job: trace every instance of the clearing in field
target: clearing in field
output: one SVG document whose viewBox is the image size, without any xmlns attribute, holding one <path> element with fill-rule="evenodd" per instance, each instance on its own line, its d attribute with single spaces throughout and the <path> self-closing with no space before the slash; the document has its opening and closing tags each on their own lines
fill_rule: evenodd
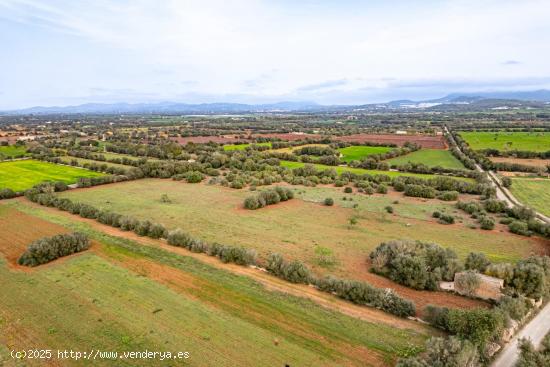
<svg viewBox="0 0 550 367">
<path fill-rule="evenodd" d="M 360 168 L 349 167 L 339 166 L 330 166 L 318 164 L 313 164 L 313 166 L 319 170 L 335 169 L 338 174 L 345 172 L 349 172 L 354 173 L 360 175 L 366 174 L 373 175 L 386 175 L 390 177 L 406 176 L 427 179 L 438 177 L 437 175 L 429 174 L 421 174 L 405 172 L 391 171 L 375 170 L 371 170 Z M 286 161 L 280 161 L 280 165 L 284 167 L 291 168 L 299 168 L 305 166 L 305 163 L 300 162 Z M 461 177 L 453 177 L 453 179 L 470 182 L 474 182 L 474 180 L 472 179 Z"/>
<path fill-rule="evenodd" d="M 47 181 L 61 181 L 67 184 L 72 184 L 76 182 L 78 178 L 85 177 L 92 177 L 104 175 L 102 173 L 94 172 L 89 170 L 59 165 L 51 163 L 34 160 L 18 160 L 20 161 L 4 162 L 0 163 L 0 189 L 9 188 L 15 191 L 22 191 L 28 189 L 37 184 Z"/>
<path fill-rule="evenodd" d="M 362 160 L 370 155 L 378 154 L 382 154 L 390 151 L 394 148 L 387 147 L 365 146 L 349 146 L 351 147 L 341 148 L 337 150 L 344 156 L 341 159 L 346 162 L 350 162 L 353 160 L 358 160 L 358 161 Z"/>
<path fill-rule="evenodd" d="M 465 169 L 464 165 L 448 150 L 434 149 L 422 149 L 406 155 L 395 158 L 385 161 L 391 165 L 403 165 L 410 162 L 412 163 L 423 164 L 429 167 L 434 167 L 438 166 L 451 169 Z"/>
<path fill-rule="evenodd" d="M 8 146 L 0 146 L 0 161 L 6 159 L 17 157 L 21 157 L 26 155 L 26 147 L 24 146 L 19 146 L 12 145 Z"/>
<path fill-rule="evenodd" d="M 97 232 L 85 224 L 68 221 L 65 225 L 88 234 L 97 244 L 93 252 L 88 252 L 27 271 L 12 270 L 0 255 L 0 282 L 8 297 L 0 297 L 0 360 L 6 360 L 5 350 L 33 348 L 37 342 L 52 349 L 88 350 L 91 345 L 100 350 L 130 351 L 144 350 L 189 352 L 189 360 L 173 360 L 173 365 L 205 365 L 203 361 L 219 366 L 248 365 L 310 365 L 391 366 L 397 358 L 414 349 L 420 351 L 426 338 L 434 332 L 425 326 L 401 320 L 402 327 L 364 321 L 325 309 L 309 300 L 267 290 L 254 280 L 212 267 L 195 259 Z M 138 359 L 119 365 L 146 366 L 152 363 L 146 359 Z M 10 217 L 18 211 L 11 207 L 6 209 Z M 8 227 L 8 236 L 13 237 L 17 234 Z M 0 239 L 0 247 L 7 243 Z"/>
<path fill-rule="evenodd" d="M 482 251 L 493 261 L 513 261 L 527 256 L 533 252 L 540 253 L 545 251 L 547 242 L 539 238 L 526 238 L 496 231 L 486 231 L 471 229 L 461 224 L 449 225 L 438 224 L 430 218 L 434 209 L 461 217 L 461 213 L 449 203 L 432 200 L 421 200 L 394 195 L 368 197 L 361 194 L 343 194 L 340 189 L 328 188 L 295 188 L 298 198 L 263 209 L 253 211 L 242 209 L 243 201 L 251 192 L 209 185 L 189 184 L 167 180 L 146 179 L 137 181 L 64 192 L 61 196 L 109 210 L 159 222 L 171 229 L 179 227 L 196 237 L 211 242 L 216 242 L 256 249 L 263 258 L 270 252 L 279 252 L 287 257 L 304 261 L 318 274 L 333 274 L 348 278 L 365 280 L 383 287 L 391 287 L 420 303 L 427 303 L 426 295 L 397 285 L 386 279 L 370 273 L 366 262 L 368 254 L 383 241 L 404 238 L 436 242 L 443 246 L 453 248 L 462 259 L 471 251 Z M 326 251 L 330 253 L 330 264 L 321 263 L 319 254 Z M 332 207 L 322 206 L 321 201 L 332 196 L 337 204 Z M 166 192 L 172 203 L 163 203 L 160 196 Z M 389 205 L 394 206 L 394 214 L 387 214 L 384 208 Z M 355 218 L 357 224 L 350 224 L 350 218 Z M 453 302 L 459 302 L 449 294 Z M 353 200 L 343 200 L 344 196 Z"/>
<path fill-rule="evenodd" d="M 460 136 L 467 142 L 472 149 L 476 150 L 491 149 L 495 149 L 503 151 L 510 150 L 531 151 L 542 152 L 550 150 L 550 132 L 510 132 L 500 131 L 498 132 L 460 132 Z"/>
<path fill-rule="evenodd" d="M 518 177 L 512 179 L 512 185 L 510 189 L 513 195 L 521 202 L 539 212 L 547 216 L 550 216 L 550 179 L 536 178 L 522 178 Z"/>
<path fill-rule="evenodd" d="M 246 144 L 232 144 L 224 145 L 223 148 L 226 151 L 245 150 L 248 146 L 252 145 L 251 144 L 244 143 Z M 267 146 L 271 147 L 271 143 L 269 142 L 264 142 L 262 143 L 253 143 L 253 144 L 254 145 L 261 146 Z"/>
</svg>

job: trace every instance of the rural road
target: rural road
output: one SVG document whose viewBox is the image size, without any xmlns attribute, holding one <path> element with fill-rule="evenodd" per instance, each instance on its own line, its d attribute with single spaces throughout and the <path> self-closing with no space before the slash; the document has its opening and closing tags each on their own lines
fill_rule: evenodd
<svg viewBox="0 0 550 367">
<path fill-rule="evenodd" d="M 517 362 L 519 355 L 518 341 L 522 338 L 530 339 L 536 348 L 538 348 L 545 335 L 550 331 L 550 303 L 547 303 L 545 307 L 541 309 L 537 316 L 534 318 L 519 331 L 516 335 L 501 351 L 497 356 L 497 357 L 491 365 L 491 367 L 513 367 Z"/>
<path fill-rule="evenodd" d="M 524 205 L 520 201 L 516 199 L 508 189 L 502 186 L 500 180 L 497 176 L 494 171 L 484 171 L 482 167 L 476 162 L 474 164 L 477 171 L 482 172 L 487 172 L 489 178 L 493 187 L 495 188 L 496 192 L 496 197 L 500 200 L 506 202 L 509 207 L 520 206 Z M 546 216 L 541 213 L 535 211 L 536 218 L 546 223 L 550 224 L 550 218 Z M 454 139 L 447 127 L 445 125 L 444 129 L 459 151 L 464 154 Z"/>
</svg>

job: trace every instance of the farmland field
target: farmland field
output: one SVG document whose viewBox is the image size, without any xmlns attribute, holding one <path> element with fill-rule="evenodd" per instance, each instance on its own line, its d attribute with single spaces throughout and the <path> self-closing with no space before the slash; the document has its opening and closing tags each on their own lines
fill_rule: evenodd
<svg viewBox="0 0 550 367">
<path fill-rule="evenodd" d="M 403 172 L 393 171 L 371 170 L 366 169 L 349 167 L 337 166 L 330 166 L 318 164 L 313 164 L 313 166 L 319 170 L 331 169 L 335 169 L 338 174 L 345 172 L 349 172 L 361 175 L 363 174 L 378 175 L 376 174 L 386 175 L 390 177 L 406 176 L 415 177 L 426 179 L 437 177 L 437 175 L 429 174 L 422 174 Z M 305 166 L 305 163 L 300 162 L 286 161 L 281 161 L 280 164 L 281 166 L 289 168 L 297 168 Z M 469 182 L 473 182 L 473 180 L 468 178 L 458 177 L 452 177 L 455 179 Z"/>
<path fill-rule="evenodd" d="M 376 143 L 394 144 L 398 146 L 402 146 L 407 142 L 412 142 L 418 144 L 423 148 L 438 149 L 446 149 L 446 142 L 443 136 L 419 135 L 408 135 L 386 134 L 354 134 L 352 135 L 348 135 L 336 137 L 335 140 L 353 143 L 375 142 Z"/>
<path fill-rule="evenodd" d="M 386 162 L 392 165 L 401 165 L 409 163 L 407 162 L 416 163 L 420 163 L 430 167 L 434 167 L 438 166 L 451 169 L 465 169 L 464 165 L 455 157 L 454 157 L 450 151 L 437 149 L 422 149 L 406 155 L 387 160 Z"/>
<path fill-rule="evenodd" d="M 511 192 L 516 198 L 526 205 L 534 209 L 547 216 L 550 216 L 550 179 L 514 178 L 512 180 Z"/>
<path fill-rule="evenodd" d="M 381 366 L 392 365 L 396 358 L 413 350 L 419 351 L 427 337 L 433 333 L 430 328 L 393 318 L 403 326 L 398 327 L 365 321 L 323 308 L 310 300 L 268 290 L 252 279 L 207 265 L 195 259 L 154 247 L 142 246 L 132 241 L 103 234 L 82 223 L 47 213 L 42 209 L 26 208 L 21 201 L 9 206 L 0 205 L 0 218 L 9 220 L 10 228 L 19 221 L 25 221 L 39 228 L 62 227 L 87 233 L 93 239 L 94 245 L 91 250 L 29 271 L 19 271 L 0 256 L 0 281 L 8 297 L 0 297 L 0 361 L 7 360 L 6 350 L 32 348 L 37 344 L 53 349 L 89 350 L 91 345 L 96 349 L 118 352 L 144 350 L 189 352 L 190 356 L 186 361 L 175 360 L 172 365 L 217 365 L 221 366 L 246 365 L 320 365 Z M 0 234 L 0 249 L 12 245 L 16 234 L 9 230 Z M 151 365 L 147 358 L 128 361 L 120 360 L 117 365 Z M 41 218 L 18 211 L 14 207 L 40 213 Z M 26 236 L 21 243 L 32 240 L 32 236 Z M 37 237 L 51 232 L 33 233 Z"/>
<path fill-rule="evenodd" d="M 249 146 L 252 145 L 252 144 L 234 144 L 224 145 L 223 148 L 225 151 L 244 150 Z M 266 142 L 262 143 L 254 143 L 253 144 L 253 145 L 262 146 L 271 146 L 271 143 L 269 142 Z"/>
<path fill-rule="evenodd" d="M 370 155 L 379 154 L 385 153 L 393 149 L 389 147 L 364 146 L 363 146 L 352 146 L 344 148 L 339 149 L 337 150 L 343 155 L 342 160 L 346 162 L 350 162 L 353 160 L 362 160 Z"/>
<path fill-rule="evenodd" d="M 5 162 L 0 163 L 0 189 L 5 188 L 9 188 L 15 191 L 20 191 L 25 190 L 39 183 L 46 181 L 61 181 L 70 184 L 75 183 L 79 177 L 90 177 L 101 176 L 102 174 L 88 170 L 39 161 L 33 160 L 19 160 L 21 161 Z"/>
<path fill-rule="evenodd" d="M 460 132 L 460 136 L 469 144 L 472 149 L 477 150 L 489 149 L 506 150 L 512 150 L 535 151 L 541 152 L 550 150 L 550 132 L 509 132 L 501 131 L 499 132 Z"/>
<path fill-rule="evenodd" d="M 26 147 L 24 146 L 19 146 L 11 145 L 9 146 L 0 146 L 0 160 L 4 159 L 5 158 L 12 158 L 14 157 L 26 155 Z"/>
<path fill-rule="evenodd" d="M 100 161 L 70 156 L 64 156 L 60 157 L 61 161 L 65 164 L 70 164 L 71 160 L 76 160 L 78 163 L 82 165 L 87 164 L 91 164 L 95 163 L 100 165 L 105 164 L 110 167 L 125 168 L 132 168 L 132 166 L 128 166 L 126 165 L 113 163 L 104 161 Z"/>
<path fill-rule="evenodd" d="M 484 251 L 491 260 L 498 262 L 518 260 L 532 252 L 544 252 L 546 242 L 538 238 L 525 238 L 495 231 L 484 231 L 471 229 L 459 224 L 449 226 L 438 224 L 430 218 L 432 210 L 437 209 L 460 217 L 461 213 L 451 204 L 438 201 L 421 200 L 397 196 L 369 197 L 362 195 L 350 194 L 359 207 L 353 208 L 349 200 L 340 200 L 344 195 L 341 190 L 332 188 L 296 188 L 298 199 L 259 210 L 249 211 L 242 208 L 242 202 L 249 192 L 214 186 L 198 184 L 194 185 L 166 180 L 144 180 L 129 182 L 83 190 L 73 190 L 60 195 L 101 208 L 163 223 L 170 229 L 178 227 L 203 240 L 255 248 L 263 258 L 268 252 L 278 252 L 305 262 L 320 274 L 330 273 L 346 277 L 370 281 L 384 287 L 395 288 L 411 297 L 417 297 L 417 302 L 426 302 L 425 295 L 407 289 L 369 272 L 366 263 L 367 256 L 381 241 L 405 238 L 436 242 L 454 249 L 462 259 L 471 251 Z M 329 249 L 334 254 L 335 264 L 328 269 L 318 264 L 316 253 L 318 247 Z M 335 207 L 326 207 L 320 203 L 326 196 L 337 199 Z M 395 215 L 387 214 L 383 208 L 397 199 L 400 203 L 394 205 Z M 160 198 L 164 192 L 169 196 L 171 204 L 163 203 Z M 357 224 L 350 228 L 349 222 L 352 217 L 356 218 Z"/>
</svg>

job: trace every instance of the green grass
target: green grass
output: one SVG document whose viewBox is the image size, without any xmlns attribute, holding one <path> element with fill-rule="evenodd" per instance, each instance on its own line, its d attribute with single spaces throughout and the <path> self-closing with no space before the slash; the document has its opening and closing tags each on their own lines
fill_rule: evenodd
<svg viewBox="0 0 550 367">
<path fill-rule="evenodd" d="M 390 177 L 406 176 L 427 179 L 438 177 L 437 175 L 429 174 L 419 174 L 413 173 L 392 171 L 372 170 L 358 168 L 338 166 L 330 166 L 318 164 L 313 164 L 318 170 L 335 169 L 338 174 L 342 174 L 344 172 L 349 172 L 354 173 L 360 175 L 366 174 L 373 175 L 386 175 Z M 305 163 L 300 162 L 286 161 L 281 161 L 280 164 L 281 166 L 293 169 L 294 168 L 299 168 L 305 166 Z M 474 182 L 474 180 L 472 179 L 460 177 L 453 177 L 454 179 L 469 182 Z"/>
<path fill-rule="evenodd" d="M 245 148 L 249 146 L 252 144 L 227 144 L 229 145 L 224 145 L 223 148 L 226 151 L 243 150 L 247 149 Z M 261 143 L 254 143 L 254 145 L 263 146 L 267 146 L 271 147 L 271 143 L 269 142 L 265 142 Z"/>
<path fill-rule="evenodd" d="M 39 183 L 46 181 L 61 181 L 70 184 L 75 183 L 79 177 L 91 177 L 104 175 L 100 173 L 78 168 L 71 167 L 33 160 L 19 160 L 21 161 L 5 162 L 0 163 L 0 189 L 5 188 L 9 188 L 15 191 L 23 191 Z"/>
<path fill-rule="evenodd" d="M 392 165 L 403 165 L 409 163 L 420 163 L 430 167 L 440 166 L 444 168 L 455 169 L 465 169 L 464 165 L 448 150 L 430 149 L 422 149 L 406 155 L 387 160 L 386 162 Z"/>
<path fill-rule="evenodd" d="M 23 202 L 13 202 L 9 205 L 77 231 L 86 233 L 100 244 L 101 257 L 87 253 L 27 273 L 9 270 L 0 258 L 0 282 L 7 297 L 0 297 L 0 315 L 4 316 L 0 329 L 11 340 L 21 338 L 23 343 L 36 343 L 51 348 L 82 350 L 97 349 L 122 351 L 127 350 L 190 351 L 191 356 L 186 365 L 206 366 L 263 365 L 369 365 L 364 355 L 377 356 L 388 365 L 393 365 L 397 356 L 409 353 L 412 347 L 419 351 L 432 330 L 419 324 L 416 331 L 396 328 L 367 322 L 325 309 L 308 300 L 268 290 L 252 279 L 214 268 L 194 259 L 105 234 L 92 229 L 87 223 L 77 222 L 53 212 L 46 212 L 41 208 L 29 207 Z M 153 264 L 156 274 L 160 271 L 172 275 L 165 284 L 152 278 L 145 264 Z M 135 360 L 122 365 L 152 365 L 150 360 Z M 19 349 L 35 345 L 18 344 Z M 130 271 L 118 264 L 124 264 Z"/>
<path fill-rule="evenodd" d="M 472 149 L 477 150 L 489 149 L 508 150 L 539 151 L 537 152 L 550 151 L 550 132 L 509 132 L 501 131 L 499 132 L 460 132 L 461 137 L 469 144 Z"/>
<path fill-rule="evenodd" d="M 112 163 L 104 161 L 99 161 L 88 159 L 70 156 L 63 156 L 59 158 L 62 159 L 60 160 L 66 164 L 70 164 L 70 163 L 73 159 L 78 161 L 80 165 L 96 163 L 100 165 L 105 164 L 110 167 L 125 168 L 125 169 L 132 168 L 132 166 L 129 166 L 121 164 Z"/>
<path fill-rule="evenodd" d="M 0 160 L 7 158 L 12 158 L 26 155 L 26 147 L 24 146 L 19 146 L 11 145 L 9 146 L 0 146 Z"/>
<path fill-rule="evenodd" d="M 187 184 L 169 180 L 146 179 L 142 180 L 61 193 L 62 197 L 91 204 L 97 207 L 161 223 L 170 229 L 179 227 L 196 237 L 211 242 L 217 242 L 256 249 L 262 257 L 271 252 L 280 252 L 292 258 L 299 258 L 323 274 L 325 269 L 316 268 L 314 250 L 317 245 L 330 248 L 338 260 L 338 266 L 333 269 L 335 274 L 348 277 L 362 277 L 368 271 L 363 265 L 367 255 L 383 241 L 405 238 L 436 242 L 454 249 L 463 258 L 471 251 L 483 251 L 494 261 L 512 261 L 526 256 L 536 249 L 536 244 L 530 240 L 495 231 L 484 231 L 474 230 L 461 225 L 447 226 L 430 221 L 431 212 L 437 209 L 459 217 L 464 214 L 450 204 L 435 200 L 422 200 L 403 197 L 399 194 L 381 197 L 371 197 L 361 194 L 344 194 L 341 188 L 314 188 L 294 187 L 298 198 L 288 202 L 253 211 L 242 209 L 244 199 L 250 195 L 249 191 L 199 184 Z M 329 208 L 319 203 L 326 197 L 334 198 L 337 205 Z M 387 205 L 394 205 L 395 215 L 387 214 L 382 208 Z M 358 216 L 358 224 L 351 230 L 348 225 L 352 216 Z M 167 193 L 172 203 L 163 203 L 160 196 Z M 353 202 L 340 200 L 345 196 L 354 198 Z M 395 200 L 399 200 L 400 204 L 390 204 Z M 357 202 L 358 208 L 351 208 Z"/>
<path fill-rule="evenodd" d="M 385 153 L 392 150 L 394 148 L 386 147 L 364 146 L 349 146 L 351 147 L 341 148 L 337 150 L 344 156 L 341 159 L 346 162 L 350 162 L 353 160 L 361 160 L 366 157 L 370 155 L 379 154 Z"/>
<path fill-rule="evenodd" d="M 511 192 L 517 199 L 526 205 L 547 216 L 550 216 L 550 179 L 539 179 L 519 178 L 512 178 Z"/>
</svg>

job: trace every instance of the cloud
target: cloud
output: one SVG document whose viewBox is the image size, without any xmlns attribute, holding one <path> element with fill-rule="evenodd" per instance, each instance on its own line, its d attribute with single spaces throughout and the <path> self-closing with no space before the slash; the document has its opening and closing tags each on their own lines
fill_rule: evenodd
<svg viewBox="0 0 550 367">
<path fill-rule="evenodd" d="M 323 90 L 329 88 L 342 86 L 348 84 L 348 80 L 344 79 L 339 79 L 341 80 L 330 80 L 316 84 L 302 86 L 296 89 L 296 91 L 301 92 L 310 92 Z"/>
<path fill-rule="evenodd" d="M 519 61 L 515 60 L 507 60 L 503 62 L 502 61 L 502 65 L 518 65 L 523 64 Z"/>
</svg>

